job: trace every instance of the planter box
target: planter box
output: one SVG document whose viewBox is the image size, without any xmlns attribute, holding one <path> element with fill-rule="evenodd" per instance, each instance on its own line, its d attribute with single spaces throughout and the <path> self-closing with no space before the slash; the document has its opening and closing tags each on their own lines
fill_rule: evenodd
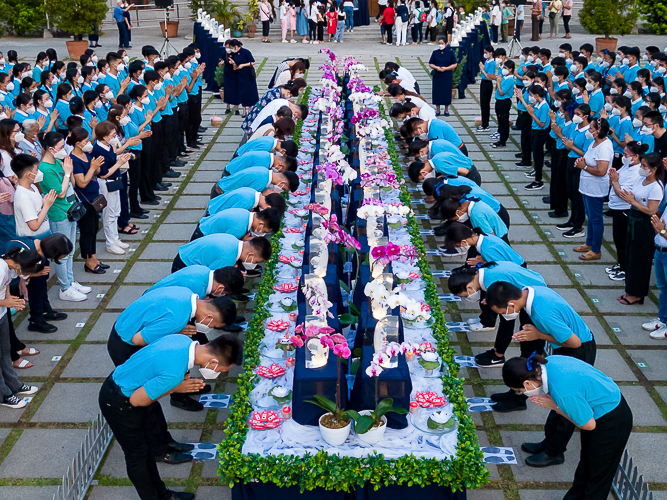
<svg viewBox="0 0 667 500">
<path fill-rule="evenodd" d="M 82 40 L 84 41 L 67 41 L 66 44 L 70 58 L 77 60 L 84 54 L 88 47 L 88 41 Z"/>
<path fill-rule="evenodd" d="M 178 32 L 179 22 L 177 21 L 168 21 L 167 24 L 166 33 L 168 38 L 175 38 L 178 36 Z M 165 21 L 161 21 L 159 22 L 163 37 L 165 34 Z"/>
</svg>

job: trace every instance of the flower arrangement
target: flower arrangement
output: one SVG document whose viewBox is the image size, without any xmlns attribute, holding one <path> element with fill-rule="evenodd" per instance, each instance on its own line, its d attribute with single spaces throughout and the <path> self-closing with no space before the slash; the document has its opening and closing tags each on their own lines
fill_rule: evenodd
<svg viewBox="0 0 667 500">
<path fill-rule="evenodd" d="M 329 221 L 324 221 L 323 225 L 328 231 L 324 238 L 325 243 L 333 242 L 342 245 L 349 250 L 354 251 L 361 251 L 361 243 L 338 225 L 336 214 L 332 214 Z"/>
<path fill-rule="evenodd" d="M 329 210 L 325 207 L 317 203 L 310 203 L 303 208 L 317 214 L 321 216 L 321 217 L 325 217 L 329 214 Z"/>
<path fill-rule="evenodd" d="M 383 266 L 385 266 L 391 262 L 398 261 L 405 263 L 412 263 L 417 257 L 417 253 L 415 247 L 411 245 L 406 245 L 400 246 L 390 242 L 386 245 L 382 246 L 383 245 L 376 246 L 372 248 L 371 253 L 372 258 L 374 259 Z"/>
<path fill-rule="evenodd" d="M 395 172 L 391 171 L 381 172 L 374 175 L 367 173 L 361 173 L 361 187 L 373 186 L 377 186 L 385 190 L 390 190 L 399 189 L 404 183 L 404 179 L 397 177 Z"/>
<path fill-rule="evenodd" d="M 400 311 L 401 317 L 407 320 L 416 322 L 417 321 L 426 322 L 431 319 L 430 306 L 426 303 L 410 299 L 409 299 L 403 304 L 401 304 L 401 309 Z"/>
<path fill-rule="evenodd" d="M 314 280 L 310 281 L 306 281 L 304 285 L 304 295 L 308 305 L 313 309 L 313 314 L 322 317 L 329 317 L 333 318 L 333 314 L 329 311 L 333 304 L 328 299 L 328 293 L 323 280 Z"/>
</svg>

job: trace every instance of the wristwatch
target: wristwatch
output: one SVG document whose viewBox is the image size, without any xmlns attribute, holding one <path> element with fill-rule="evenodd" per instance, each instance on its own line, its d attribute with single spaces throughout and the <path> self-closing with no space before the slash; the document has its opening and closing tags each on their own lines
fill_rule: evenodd
<svg viewBox="0 0 667 500">
<path fill-rule="evenodd" d="M 659 234 L 663 236 L 667 235 L 667 229 L 664 229 L 660 230 Z"/>
</svg>

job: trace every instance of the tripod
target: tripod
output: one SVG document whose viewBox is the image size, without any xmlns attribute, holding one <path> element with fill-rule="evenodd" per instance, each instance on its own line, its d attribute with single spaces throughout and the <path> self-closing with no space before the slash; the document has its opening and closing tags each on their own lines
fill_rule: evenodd
<svg viewBox="0 0 667 500">
<path fill-rule="evenodd" d="M 165 7 L 164 12 L 165 18 L 165 22 L 164 41 L 160 50 L 160 55 L 165 59 L 170 56 L 170 52 L 174 51 L 173 52 L 174 54 L 178 54 L 178 51 L 173 45 L 170 41 L 168 32 L 169 16 L 169 9 Z"/>
<path fill-rule="evenodd" d="M 523 47 L 520 41 L 515 38 L 517 37 L 513 35 L 508 45 L 507 52 L 507 57 L 512 58 L 516 56 L 519 56 Z M 516 51 L 516 54 L 513 53 Z"/>
</svg>

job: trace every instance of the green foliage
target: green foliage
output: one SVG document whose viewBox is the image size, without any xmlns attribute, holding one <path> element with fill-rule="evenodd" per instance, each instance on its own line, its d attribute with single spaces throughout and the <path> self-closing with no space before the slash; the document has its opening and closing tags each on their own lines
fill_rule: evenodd
<svg viewBox="0 0 667 500">
<path fill-rule="evenodd" d="M 610 38 L 612 34 L 626 35 L 630 33 L 635 25 L 639 15 L 639 11 L 632 3 L 621 0 L 584 0 L 583 8 L 579 12 L 579 18 L 582 25 L 590 34 L 601 34 L 606 38 Z"/>
<path fill-rule="evenodd" d="M 57 28 L 77 36 L 88 34 L 96 27 L 100 26 L 106 15 L 108 8 L 104 0 L 45 0 L 45 9 L 51 20 Z"/>
<path fill-rule="evenodd" d="M 224 84 L 224 67 L 222 66 L 218 66 L 215 71 L 214 78 L 215 81 L 220 88 L 223 88 Z"/>
<path fill-rule="evenodd" d="M 358 434 L 363 434 L 382 421 L 383 416 L 390 412 L 394 412 L 399 414 L 403 414 L 407 413 L 407 409 L 393 407 L 393 398 L 385 398 L 378 403 L 376 409 L 370 412 L 370 416 L 357 414 L 357 418 L 355 418 L 355 432 Z"/>
<path fill-rule="evenodd" d="M 359 419 L 359 414 L 353 410 L 345 410 L 337 408 L 336 403 L 325 397 L 318 395 L 314 395 L 314 400 L 306 400 L 307 403 L 311 403 L 332 414 L 337 421 L 354 420 Z"/>
<path fill-rule="evenodd" d="M 46 25 L 46 21 L 43 0 L 2 0 L 0 3 L 0 23 L 7 26 L 10 32 L 20 36 L 41 35 L 41 31 Z"/>
<path fill-rule="evenodd" d="M 247 12 L 241 16 L 236 24 L 237 30 L 242 31 L 246 25 L 250 24 L 254 21 L 254 17 L 252 13 L 251 12 Z"/>
<path fill-rule="evenodd" d="M 208 6 L 207 12 L 213 16 L 217 22 L 221 24 L 226 28 L 230 28 L 238 22 L 242 15 L 237 5 L 231 2 L 231 0 L 219 0 Z"/>
<path fill-rule="evenodd" d="M 458 89 L 467 59 L 467 55 L 464 55 L 460 62 L 458 58 L 459 55 L 460 47 L 454 48 L 455 57 L 456 61 L 459 61 L 456 68 L 453 70 L 452 77 L 452 89 Z"/>
<path fill-rule="evenodd" d="M 667 34 L 667 4 L 663 2 L 654 0 L 638 0 L 637 2 L 639 10 L 643 17 L 647 22 L 649 28 L 652 32 L 661 35 Z"/>
</svg>

